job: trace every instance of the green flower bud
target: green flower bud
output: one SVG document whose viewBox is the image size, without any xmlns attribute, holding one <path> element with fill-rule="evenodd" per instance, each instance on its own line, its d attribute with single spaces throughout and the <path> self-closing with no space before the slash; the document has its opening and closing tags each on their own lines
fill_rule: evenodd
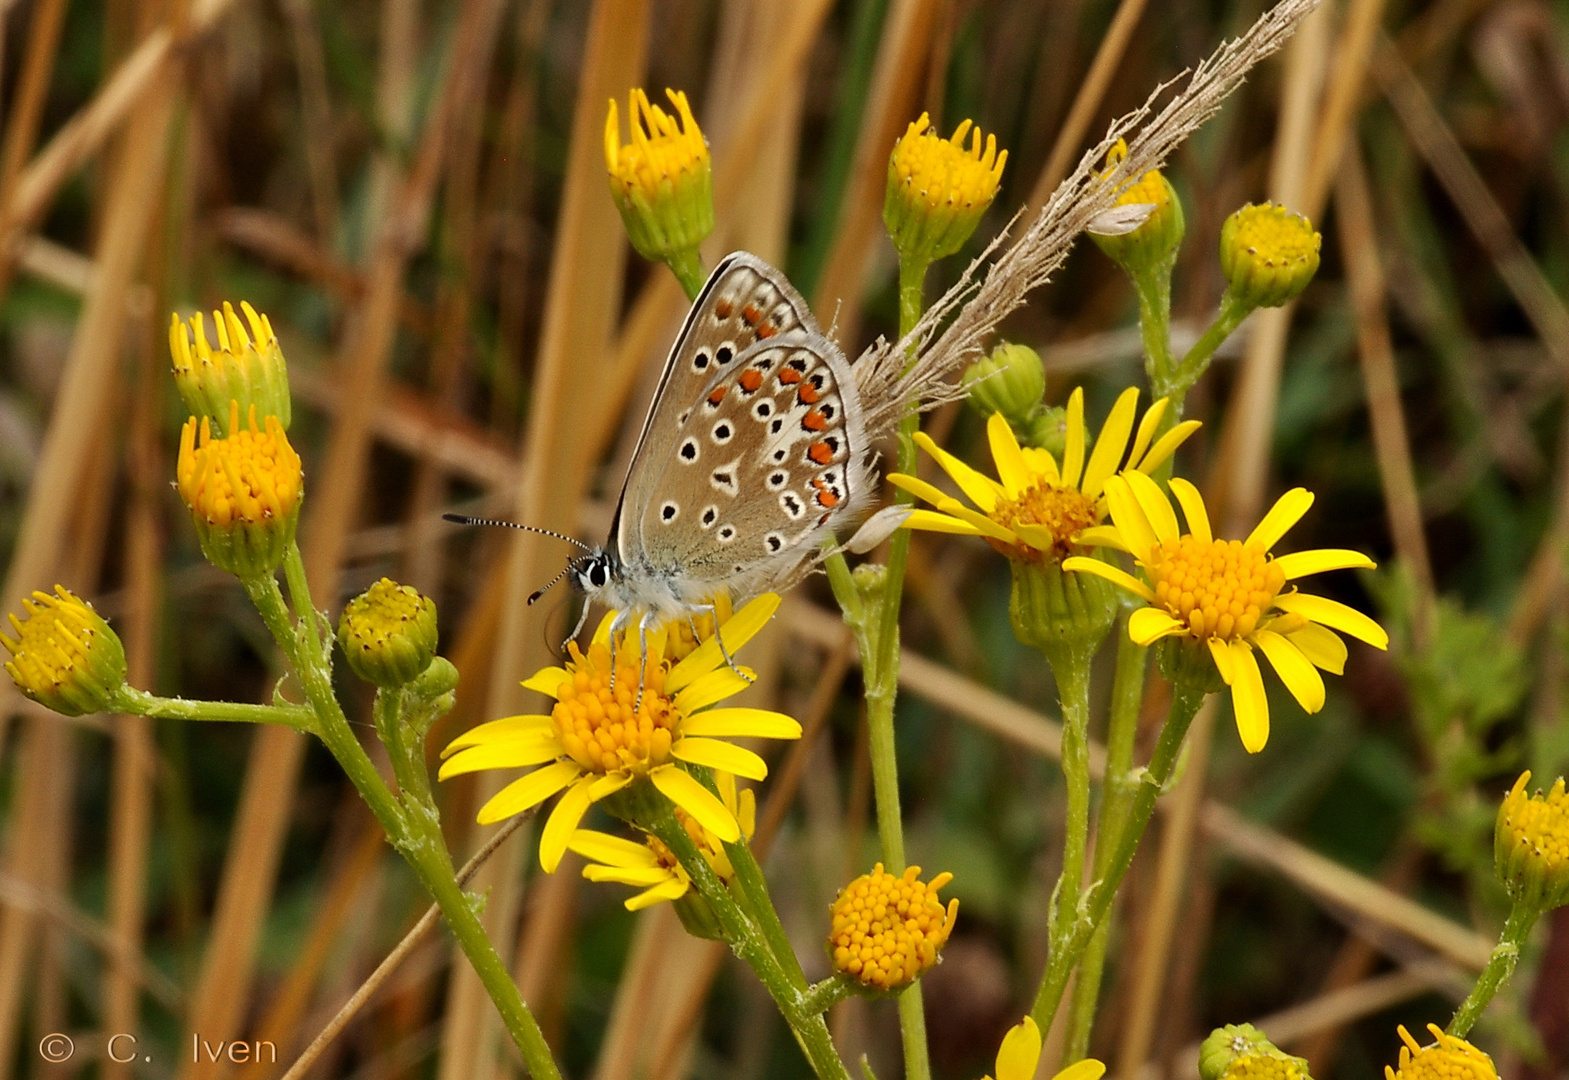
<svg viewBox="0 0 1569 1080">
<path fill-rule="evenodd" d="M 1263 1033 L 1248 1023 L 1215 1029 L 1201 1045 L 1199 1057 L 1199 1072 L 1202 1080 L 1310 1080 L 1307 1060 L 1284 1054 L 1272 1044 Z"/>
<path fill-rule="evenodd" d="M 14 639 L 0 632 L 0 641 L 13 657 L 4 665 L 19 690 L 27 697 L 62 715 L 76 716 L 108 710 L 126 681 L 127 663 L 121 642 L 105 621 L 89 604 L 57 584 L 54 596 L 38 591 L 21 603 L 29 616 L 25 623 L 12 614 L 8 618 L 18 637 Z"/>
<path fill-rule="evenodd" d="M 970 237 L 996 195 L 1008 152 L 997 152 L 995 135 L 986 136 L 983 148 L 981 132 L 968 120 L 961 122 L 950 139 L 945 140 L 931 130 L 929 116 L 925 113 L 910 125 L 890 156 L 883 214 L 885 225 L 900 258 L 924 264 L 956 253 Z M 968 150 L 964 145 L 966 134 L 971 136 Z"/>
<path fill-rule="evenodd" d="M 1045 378 L 1044 369 L 1038 353 L 1026 346 L 1006 343 L 998 346 L 990 355 L 970 366 L 963 374 L 963 383 L 968 393 L 970 404 L 985 417 L 999 412 L 1017 429 L 1030 423 L 1044 408 Z"/>
<path fill-rule="evenodd" d="M 666 90 L 677 115 L 672 116 L 650 102 L 642 89 L 633 89 L 629 102 L 630 144 L 621 144 L 617 102 L 610 100 L 605 132 L 605 151 L 611 193 L 635 250 L 645 258 L 673 265 L 696 260 L 698 245 L 713 231 L 715 220 L 710 157 L 707 144 L 683 93 Z"/>
<path fill-rule="evenodd" d="M 1111 584 L 1097 575 L 1062 571 L 1061 556 L 1049 558 L 1008 558 L 1012 574 L 1009 611 L 1015 637 L 1022 643 L 1043 650 L 1050 656 L 1060 649 L 1090 650 L 1104 640 L 1112 625 L 1119 606 L 1117 593 Z"/>
<path fill-rule="evenodd" d="M 1529 794 L 1526 789 L 1531 773 L 1527 771 L 1522 774 L 1500 806 L 1495 826 L 1495 866 L 1497 875 L 1517 904 L 1540 911 L 1546 911 L 1569 903 L 1569 799 L 1564 778 L 1560 777 L 1547 793 Z"/>
<path fill-rule="evenodd" d="M 1143 222 L 1128 232 L 1113 234 L 1091 231 L 1091 239 L 1109 257 L 1132 276 L 1171 267 L 1185 233 L 1185 220 L 1181 204 L 1169 180 L 1158 170 L 1151 170 L 1120 193 L 1117 200 L 1117 206 L 1149 205 L 1153 208 Z M 1107 155 L 1106 177 L 1127 156 L 1126 143 L 1120 140 Z"/>
<path fill-rule="evenodd" d="M 1220 242 L 1220 260 L 1229 291 L 1239 302 L 1251 307 L 1281 306 L 1301 293 L 1318 269 L 1321 238 L 1307 218 L 1272 203 L 1260 205 L 1249 204 L 1232 214 L 1223 225 Z"/>
<path fill-rule="evenodd" d="M 383 577 L 345 607 L 339 622 L 338 640 L 351 669 L 360 677 L 384 689 L 393 689 L 413 681 L 431 666 L 437 645 L 437 617 L 435 603 L 411 587 L 400 585 Z"/>
<path fill-rule="evenodd" d="M 1021 443 L 1033 447 L 1046 450 L 1057 460 L 1061 460 L 1065 451 L 1067 430 L 1067 413 L 1065 408 L 1059 406 L 1045 407 L 1021 429 L 1015 429 Z"/>
<path fill-rule="evenodd" d="M 224 427 L 231 415 L 231 402 L 237 402 L 239 418 L 248 418 L 253 405 L 260 420 L 275 416 L 284 431 L 290 426 L 292 407 L 285 360 L 267 316 L 258 314 L 248 302 L 240 304 L 251 331 L 249 335 L 229 302 L 224 303 L 222 312 L 213 312 L 220 347 L 214 351 L 207 341 L 202 313 L 189 318 L 189 331 L 176 314 L 172 315 L 169 335 L 175 381 L 182 399 L 192 415 L 209 418 L 220 435 L 233 433 Z"/>
</svg>

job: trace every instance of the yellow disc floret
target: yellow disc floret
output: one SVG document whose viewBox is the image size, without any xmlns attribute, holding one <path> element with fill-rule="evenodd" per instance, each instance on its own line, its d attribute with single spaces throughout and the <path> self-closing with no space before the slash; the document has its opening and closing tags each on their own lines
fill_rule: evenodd
<svg viewBox="0 0 1569 1080">
<path fill-rule="evenodd" d="M 636 655 L 625 649 L 617 659 L 615 684 L 612 690 L 610 651 L 606 644 L 595 642 L 586 656 L 574 644 L 569 646 L 574 663 L 568 665 L 573 677 L 557 689 L 558 699 L 551 712 L 552 727 L 569 757 L 585 770 L 600 773 L 623 771 L 639 776 L 671 760 L 671 746 L 681 720 L 681 714 L 663 691 L 667 668 L 658 664 L 647 664 L 640 686 Z"/>
<path fill-rule="evenodd" d="M 1530 794 L 1526 788 L 1532 774 L 1528 771 L 1520 776 L 1500 807 L 1495 829 L 1495 862 L 1498 875 L 1516 901 L 1539 910 L 1548 910 L 1569 903 L 1569 798 L 1564 779 L 1560 776 L 1547 793 Z"/>
<path fill-rule="evenodd" d="M 1202 540 L 1190 534 L 1156 545 L 1148 571 L 1156 602 L 1175 618 L 1186 623 L 1195 638 L 1215 637 L 1227 642 L 1251 635 L 1285 584 L 1285 575 L 1259 546 L 1236 540 Z"/>
<path fill-rule="evenodd" d="M 1311 280 L 1319 265 L 1321 238 L 1307 218 L 1272 202 L 1261 205 L 1247 205 L 1232 214 L 1223 225 L 1220 243 L 1220 261 L 1231 295 L 1247 306 L 1280 306 L 1299 294 Z"/>
<path fill-rule="evenodd" d="M 240 417 L 248 416 L 253 405 L 260 417 L 274 416 L 285 431 L 290 425 L 292 407 L 285 360 L 269 320 L 245 301 L 240 304 L 247 324 L 243 324 L 231 304 L 225 301 L 222 311 L 213 312 L 219 347 L 212 349 L 206 336 L 204 316 L 199 312 L 189 319 L 189 328 L 172 314 L 169 335 L 175 381 L 183 401 L 193 415 L 211 418 L 214 426 L 220 429 L 231 414 L 231 403 L 236 403 Z M 233 427 L 220 432 L 233 435 Z"/>
<path fill-rule="evenodd" d="M 1241 1056 L 1232 1061 L 1223 1075 L 1224 1080 L 1305 1080 L 1307 1072 L 1301 1065 L 1300 1060 L 1285 1055 L 1263 1053 Z"/>
<path fill-rule="evenodd" d="M 1100 521 L 1101 513 L 1096 501 L 1076 489 L 1043 482 L 1029 487 L 1016 499 L 1000 498 L 994 512 L 995 519 L 1006 528 L 1017 532 L 1022 527 L 1034 526 L 1050 532 L 1053 542 L 1051 551 L 1042 551 L 1028 545 L 1008 545 L 988 537 L 996 549 L 1012 558 L 1042 560 L 1061 560 L 1073 549 L 1071 542 L 1082 530 L 1095 526 Z"/>
<path fill-rule="evenodd" d="M 1386 1065 L 1386 1080 L 1498 1080 L 1498 1074 L 1490 1057 L 1466 1041 L 1446 1034 L 1433 1023 L 1427 1026 L 1435 1038 L 1435 1044 L 1425 1047 L 1419 1045 L 1403 1025 L 1397 1029 L 1405 1045 L 1400 1049 L 1398 1070 Z"/>
<path fill-rule="evenodd" d="M 665 262 L 691 255 L 715 226 L 709 149 L 683 92 L 666 90 L 675 116 L 652 104 L 643 90 L 633 89 L 629 101 L 630 143 L 621 144 L 618 108 L 614 99 L 609 104 L 605 132 L 605 152 L 611 192 L 634 247 L 643 257 Z"/>
<path fill-rule="evenodd" d="M 400 585 L 384 577 L 346 605 L 339 622 L 338 640 L 351 669 L 362 678 L 380 687 L 394 688 L 412 681 L 425 671 L 434 657 L 438 642 L 436 605 L 412 587 Z"/>
<path fill-rule="evenodd" d="M 238 403 L 229 402 L 229 437 L 214 438 L 209 418 L 190 418 L 183 428 L 177 467 L 177 489 L 192 514 L 205 554 L 217 566 L 242 577 L 271 572 L 280 564 L 288 544 L 293 538 L 303 491 L 301 462 L 275 416 L 267 416 L 260 428 L 254 404 L 249 411 L 248 428 L 240 429 Z"/>
<path fill-rule="evenodd" d="M 1168 179 L 1159 170 L 1150 170 L 1121 190 L 1116 200 L 1118 206 L 1150 206 L 1147 218 L 1130 230 L 1107 233 L 1091 228 L 1091 237 L 1098 247 L 1128 272 L 1136 275 L 1164 267 L 1167 273 L 1185 234 L 1185 220 L 1181 204 Z M 1119 140 L 1107 155 L 1103 179 L 1108 178 L 1126 157 L 1128 150 L 1124 140 Z"/>
<path fill-rule="evenodd" d="M 870 874 L 860 876 L 844 888 L 832 906 L 829 944 L 836 969 L 873 989 L 886 990 L 901 988 L 937 963 L 939 953 L 952 930 L 958 905 L 955 898 L 944 908 L 936 893 L 953 878 L 948 872 L 937 875 L 929 884 L 918 881 L 919 867 L 908 867 L 901 876 L 890 875 L 879 862 Z"/>
<path fill-rule="evenodd" d="M 1007 158 L 1007 150 L 997 151 L 995 134 L 984 137 L 969 119 L 961 122 L 950 139 L 942 139 L 931 127 L 929 115 L 925 113 L 911 124 L 890 155 L 884 209 L 884 221 L 900 257 L 928 261 L 956 253 L 972 233 L 996 195 Z"/>
<path fill-rule="evenodd" d="M 0 641 L 13 657 L 4 665 L 21 693 L 63 715 L 75 716 L 105 710 L 126 679 L 127 665 L 121 641 L 90 605 L 58 584 L 53 595 L 37 591 L 22 603 L 28 617 L 25 623 L 12 614 L 8 618 L 17 638 L 0 633 Z"/>
</svg>

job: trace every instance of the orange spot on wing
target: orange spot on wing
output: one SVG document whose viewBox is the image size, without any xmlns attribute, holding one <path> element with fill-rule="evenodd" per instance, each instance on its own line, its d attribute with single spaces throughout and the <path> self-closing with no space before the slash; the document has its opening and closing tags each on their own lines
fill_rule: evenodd
<svg viewBox="0 0 1569 1080">
<path fill-rule="evenodd" d="M 759 389 L 763 381 L 762 373 L 754 369 L 749 369 L 740 376 L 739 381 L 741 388 L 749 394 Z"/>
<path fill-rule="evenodd" d="M 833 452 L 827 442 L 818 441 L 812 444 L 808 450 L 808 456 L 815 462 L 822 465 L 826 465 L 832 462 Z"/>
<path fill-rule="evenodd" d="M 757 335 L 760 339 L 766 339 L 771 337 L 778 333 L 778 329 L 771 324 L 765 324 L 758 327 L 756 331 Z"/>
<path fill-rule="evenodd" d="M 719 299 L 715 305 L 715 313 L 722 319 L 727 319 L 733 312 L 733 303 L 727 299 Z"/>
<path fill-rule="evenodd" d="M 802 373 L 793 368 L 787 367 L 780 372 L 778 377 L 780 382 L 787 385 L 796 383 L 801 381 L 802 377 Z"/>
<path fill-rule="evenodd" d="M 744 321 L 750 325 L 754 326 L 762 319 L 762 314 L 754 304 L 748 303 L 742 310 L 741 314 Z"/>
<path fill-rule="evenodd" d="M 717 406 L 721 403 L 727 391 L 728 386 L 720 385 L 707 397 L 707 402 L 711 405 Z"/>
<path fill-rule="evenodd" d="M 809 405 L 814 404 L 820 399 L 821 395 L 820 391 L 810 382 L 802 384 L 798 391 L 798 399 L 802 404 Z"/>
<path fill-rule="evenodd" d="M 828 425 L 827 417 L 820 411 L 814 409 L 806 415 L 802 422 L 804 428 L 811 431 L 824 431 Z"/>
</svg>

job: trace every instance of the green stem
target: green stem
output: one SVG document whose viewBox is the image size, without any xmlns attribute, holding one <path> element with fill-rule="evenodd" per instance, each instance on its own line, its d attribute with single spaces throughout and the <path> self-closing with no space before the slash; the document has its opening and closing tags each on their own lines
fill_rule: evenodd
<svg viewBox="0 0 1569 1080">
<path fill-rule="evenodd" d="M 1178 684 L 1175 689 L 1172 705 L 1147 768 L 1141 771 L 1126 823 L 1120 832 L 1105 874 L 1095 881 L 1082 898 L 1077 916 L 1060 949 L 1054 949 L 1049 958 L 1030 1014 L 1042 1032 L 1049 1030 L 1070 975 L 1096 930 L 1100 926 L 1131 863 L 1158 798 L 1170 778 L 1189 726 L 1204 698 L 1205 690 Z"/>
<path fill-rule="evenodd" d="M 853 996 L 856 992 L 852 983 L 848 978 L 835 975 L 810 986 L 803 997 L 803 1008 L 808 1014 L 820 1016 L 834 1005 Z"/>
<path fill-rule="evenodd" d="M 1219 310 L 1214 320 L 1188 352 L 1164 380 L 1152 378 L 1153 391 L 1157 397 L 1164 396 L 1170 398 L 1172 419 L 1180 419 L 1186 392 L 1194 385 L 1208 367 L 1216 350 L 1240 325 L 1255 308 L 1240 301 L 1228 290 L 1223 296 Z"/>
<path fill-rule="evenodd" d="M 307 731 L 314 727 L 315 713 L 306 706 L 222 702 L 166 698 L 127 686 L 120 690 L 112 707 L 113 711 L 136 715 L 168 719 L 258 723 L 286 726 Z"/>
<path fill-rule="evenodd" d="M 1471 992 L 1457 1010 L 1446 1029 L 1447 1034 L 1460 1038 L 1467 1035 L 1500 987 L 1512 974 L 1518 961 L 1521 948 L 1540 914 L 1539 908 L 1514 903 L 1498 942 Z"/>
<path fill-rule="evenodd" d="M 766 940 L 792 983 L 802 990 L 808 986 L 808 982 L 771 899 L 763 873 L 748 843 L 743 840 L 733 844 L 725 844 L 725 851 L 735 871 L 736 880 L 753 909 L 754 915 Z"/>
<path fill-rule="evenodd" d="M 1086 865 L 1088 845 L 1090 794 L 1088 739 L 1091 647 L 1067 647 L 1043 649 L 1056 680 L 1063 719 L 1061 750 L 1061 762 L 1066 788 L 1066 807 L 1062 866 L 1055 892 L 1056 901 L 1049 922 L 1049 940 L 1053 954 L 1062 947 L 1075 922 Z"/>
<path fill-rule="evenodd" d="M 1159 265 L 1131 275 L 1139 305 L 1141 338 L 1145 353 L 1147 374 L 1160 397 L 1159 387 L 1171 377 L 1173 362 L 1170 345 L 1170 297 L 1174 258 Z"/>
<path fill-rule="evenodd" d="M 1135 644 L 1127 634 L 1127 613 L 1120 615 L 1113 634 L 1118 643 L 1107 734 L 1105 771 L 1092 872 L 1096 880 L 1104 878 L 1138 784 L 1131 771 L 1147 666 L 1148 648 Z M 1063 1065 L 1086 1058 L 1103 978 L 1111 925 L 1109 917 L 1094 931 L 1079 963 L 1069 1015 Z"/>
<path fill-rule="evenodd" d="M 666 259 L 666 264 L 678 279 L 689 301 L 695 299 L 705 283 L 707 275 L 703 268 L 701 256 L 696 247 L 689 250 L 675 254 Z"/>
</svg>

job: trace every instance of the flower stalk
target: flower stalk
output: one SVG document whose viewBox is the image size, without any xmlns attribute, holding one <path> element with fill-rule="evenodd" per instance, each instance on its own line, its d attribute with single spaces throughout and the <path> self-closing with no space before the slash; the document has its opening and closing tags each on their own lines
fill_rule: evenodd
<svg viewBox="0 0 1569 1080">
<path fill-rule="evenodd" d="M 1445 1030 L 1446 1034 L 1460 1038 L 1467 1035 L 1504 982 L 1511 976 L 1518 962 L 1521 949 L 1540 914 L 1540 909 L 1528 904 L 1515 901 L 1501 933 L 1499 942 L 1493 949 L 1488 961 L 1469 994 L 1456 1011 Z"/>
</svg>

